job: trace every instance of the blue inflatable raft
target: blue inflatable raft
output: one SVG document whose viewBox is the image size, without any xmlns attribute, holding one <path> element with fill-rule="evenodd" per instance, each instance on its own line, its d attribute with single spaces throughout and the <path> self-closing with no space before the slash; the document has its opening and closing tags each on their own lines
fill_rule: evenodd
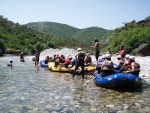
<svg viewBox="0 0 150 113">
<path fill-rule="evenodd" d="M 41 60 L 40 62 L 40 66 L 43 67 L 48 67 L 48 63 L 47 65 L 44 60 Z"/>
<path fill-rule="evenodd" d="M 96 85 L 100 87 L 109 88 L 131 88 L 138 89 L 142 88 L 142 80 L 141 78 L 136 76 L 132 74 L 120 73 L 117 72 L 116 74 L 112 74 L 104 77 L 103 78 L 101 74 L 98 74 L 98 72 L 96 69 L 94 72 L 94 78 L 95 76 L 94 80 Z"/>
</svg>

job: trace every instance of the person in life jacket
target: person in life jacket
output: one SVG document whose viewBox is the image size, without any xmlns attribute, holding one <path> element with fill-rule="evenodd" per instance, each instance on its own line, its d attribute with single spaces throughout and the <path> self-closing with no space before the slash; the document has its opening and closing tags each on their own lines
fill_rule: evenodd
<svg viewBox="0 0 150 113">
<path fill-rule="evenodd" d="M 115 73 L 114 70 L 114 65 L 112 61 L 111 60 L 111 55 L 110 54 L 106 54 L 105 56 L 106 60 L 102 63 L 101 69 L 102 73 L 101 75 L 104 76 L 111 75 L 109 74 L 114 74 Z"/>
<path fill-rule="evenodd" d="M 99 57 L 100 51 L 100 45 L 99 41 L 95 38 L 94 43 L 95 41 L 95 44 L 89 47 L 95 48 L 96 51 L 95 56 L 97 62 Z"/>
<path fill-rule="evenodd" d="M 86 54 L 88 55 L 85 60 L 85 66 L 91 66 L 92 64 L 92 59 L 90 53 Z"/>
<path fill-rule="evenodd" d="M 135 56 L 130 56 L 129 58 L 131 62 L 131 69 L 126 71 L 125 72 L 125 73 L 129 73 L 133 74 L 137 76 L 139 76 L 140 70 L 140 64 L 136 62 L 135 61 Z"/>
<path fill-rule="evenodd" d="M 54 57 L 55 66 L 56 68 L 59 64 L 60 66 L 60 61 L 59 54 L 58 54 Z"/>
<path fill-rule="evenodd" d="M 49 56 L 46 56 L 45 60 L 45 64 L 49 64 L 48 63 L 50 60 Z"/>
<path fill-rule="evenodd" d="M 127 54 L 125 56 L 125 61 L 123 65 L 120 70 L 122 71 L 126 71 L 131 69 L 131 62 L 129 58 L 130 56 L 131 55 Z"/>
<path fill-rule="evenodd" d="M 65 63 L 65 59 L 66 59 L 64 55 L 63 54 L 59 56 L 60 62 L 61 63 Z"/>
<path fill-rule="evenodd" d="M 67 60 L 66 58 L 64 64 L 65 68 L 66 68 L 70 67 L 68 66 L 71 65 L 72 56 L 70 54 L 67 58 Z"/>
<path fill-rule="evenodd" d="M 117 58 L 118 62 L 117 67 L 115 67 L 116 70 L 120 70 L 124 64 L 124 61 L 122 57 L 120 56 L 122 55 L 117 55 Z"/>
<path fill-rule="evenodd" d="M 85 61 L 84 63 L 86 56 L 87 58 L 87 54 L 84 52 L 83 52 L 81 48 L 78 48 L 77 50 L 78 52 L 75 56 L 76 60 L 77 60 L 74 72 L 73 71 L 73 76 L 72 76 L 74 80 L 74 78 L 77 70 L 81 65 L 82 72 L 81 70 L 82 76 L 82 80 L 84 80 L 84 67 Z"/>
<path fill-rule="evenodd" d="M 118 50 L 117 55 L 121 55 L 122 58 L 124 58 L 126 54 L 125 49 L 124 51 L 124 46 L 122 45 L 119 46 L 119 52 Z"/>
<path fill-rule="evenodd" d="M 101 72 L 101 68 L 102 64 L 105 60 L 105 55 L 102 55 L 102 58 L 100 59 L 99 60 L 96 67 L 96 70 L 98 70 L 98 74 L 102 73 Z"/>
<path fill-rule="evenodd" d="M 75 69 L 76 63 L 77 62 L 76 58 L 72 58 L 70 65 L 68 66 L 69 70 L 69 71 L 72 75 Z"/>
</svg>

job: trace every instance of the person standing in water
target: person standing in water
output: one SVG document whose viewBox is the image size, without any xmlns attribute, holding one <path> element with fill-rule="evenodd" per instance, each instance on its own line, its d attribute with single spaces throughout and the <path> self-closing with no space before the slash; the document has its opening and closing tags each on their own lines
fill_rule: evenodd
<svg viewBox="0 0 150 113">
<path fill-rule="evenodd" d="M 9 64 L 7 64 L 7 66 L 12 68 L 13 67 L 12 63 L 13 65 L 13 59 L 12 61 L 11 59 Z"/>
<path fill-rule="evenodd" d="M 38 66 L 39 62 L 39 59 L 40 55 L 39 51 L 36 51 L 35 58 L 35 66 Z"/>
<path fill-rule="evenodd" d="M 100 46 L 99 41 L 95 38 L 94 42 L 96 43 L 90 47 L 95 48 L 96 51 L 95 56 L 97 63 L 98 61 L 98 60 L 100 52 Z"/>
<path fill-rule="evenodd" d="M 78 50 L 78 52 L 75 56 L 75 57 L 77 60 L 74 72 L 73 73 L 73 77 L 72 75 L 73 79 L 74 79 L 76 72 L 79 67 L 80 66 L 81 66 L 82 72 L 81 71 L 82 75 L 82 80 L 84 80 L 84 69 L 85 59 L 88 55 L 84 52 L 83 52 L 81 48 L 76 49 Z"/>
<path fill-rule="evenodd" d="M 20 54 L 20 61 L 24 62 L 24 53 L 22 51 Z"/>
</svg>

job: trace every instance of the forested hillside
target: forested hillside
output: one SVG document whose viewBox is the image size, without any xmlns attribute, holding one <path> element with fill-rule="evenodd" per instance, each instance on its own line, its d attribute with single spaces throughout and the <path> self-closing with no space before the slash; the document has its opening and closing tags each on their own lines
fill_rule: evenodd
<svg viewBox="0 0 150 113">
<path fill-rule="evenodd" d="M 46 22 L 40 22 L 30 23 L 26 25 L 19 25 L 19 23 L 14 23 L 6 18 L 2 16 L 0 16 L 0 55 L 4 54 L 5 53 L 18 53 L 22 51 L 23 51 L 27 54 L 34 54 L 36 50 L 42 51 L 43 50 L 47 48 L 55 48 L 66 47 L 75 48 L 81 47 L 88 51 L 90 46 L 93 42 L 96 37 L 101 43 L 104 48 L 101 50 L 105 51 L 109 46 L 114 54 L 117 50 L 119 45 L 124 45 L 126 51 L 129 53 L 137 54 L 137 52 L 141 50 L 146 52 L 142 53 L 149 56 L 150 54 L 149 50 L 150 48 L 150 16 L 145 19 L 137 22 L 134 20 L 128 23 L 127 23 L 122 27 L 115 29 L 114 31 L 110 30 L 106 30 L 102 28 L 94 27 L 87 28 L 83 29 L 78 29 L 68 25 L 56 23 Z"/>
<path fill-rule="evenodd" d="M 34 22 L 26 24 L 27 27 L 38 31 L 43 33 L 46 34 L 53 36 L 60 37 L 70 38 L 71 37 L 76 33 L 77 33 L 79 29 L 73 27 L 65 24 L 56 23 L 52 22 Z"/>
<path fill-rule="evenodd" d="M 120 44 L 124 45 L 125 49 L 128 52 L 126 53 L 138 54 L 136 50 L 137 50 L 137 48 L 141 49 L 139 47 L 144 44 L 144 45 L 148 45 L 146 47 L 146 49 L 150 49 L 150 17 L 147 17 L 147 18 L 141 21 L 136 22 L 135 20 L 132 21 L 128 23 L 126 23 L 124 27 L 118 28 L 116 29 L 114 33 L 111 37 L 110 39 L 110 43 L 108 47 L 110 47 L 114 53 L 115 52 L 116 52 L 118 48 L 117 48 Z M 146 56 L 147 55 L 150 55 L 150 52 L 147 51 L 149 50 L 145 51 Z M 144 51 L 143 49 L 142 51 Z"/>
<path fill-rule="evenodd" d="M 72 40 L 71 42 L 60 37 L 52 36 L 47 35 L 31 29 L 24 25 L 20 25 L 17 23 L 12 23 L 14 22 L 7 20 L 9 19 L 2 17 L 4 16 L 0 16 L 0 55 L 1 55 L 5 53 L 20 53 L 18 52 L 23 51 L 27 54 L 34 54 L 36 50 L 42 51 L 43 50 L 50 47 L 52 48 L 63 47 L 63 46 L 68 47 L 73 47 L 79 44 L 79 42 Z M 73 43 L 73 42 L 77 42 L 78 43 Z"/>
<path fill-rule="evenodd" d="M 71 41 L 72 39 L 77 40 L 80 42 L 82 47 L 89 47 L 89 43 L 90 45 L 93 41 L 95 37 L 96 38 L 103 42 L 104 44 L 104 42 L 108 37 L 109 36 L 111 35 L 113 31 L 111 30 L 107 30 L 102 28 L 96 27 L 92 27 L 83 29 L 79 29 L 65 24 L 56 23 L 52 22 L 34 22 L 32 23 L 28 23 L 27 26 L 28 27 L 32 29 L 36 30 L 40 32 L 45 33 L 52 36 L 57 36 L 62 37 Z"/>
</svg>

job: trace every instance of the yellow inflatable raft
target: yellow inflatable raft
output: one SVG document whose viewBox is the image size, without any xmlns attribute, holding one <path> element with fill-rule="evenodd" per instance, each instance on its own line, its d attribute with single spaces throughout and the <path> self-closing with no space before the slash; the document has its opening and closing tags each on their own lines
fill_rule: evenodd
<svg viewBox="0 0 150 113">
<path fill-rule="evenodd" d="M 55 63 L 54 62 L 50 62 L 49 64 L 48 62 L 48 69 L 52 70 L 50 71 L 59 72 L 69 72 L 69 69 L 64 67 L 64 66 L 59 65 L 56 67 L 55 68 Z"/>
<path fill-rule="evenodd" d="M 74 66 L 73 68 L 65 68 L 64 66 L 60 65 L 59 64 L 56 68 L 55 65 L 55 63 L 53 62 L 49 62 L 48 65 L 48 69 L 52 70 L 50 71 L 59 72 L 69 72 L 74 70 Z M 86 68 L 85 66 L 85 71 L 86 71 L 90 72 L 95 70 L 97 68 L 94 66 L 87 66 Z M 82 69 L 80 68 L 77 70 L 79 71 Z"/>
</svg>

